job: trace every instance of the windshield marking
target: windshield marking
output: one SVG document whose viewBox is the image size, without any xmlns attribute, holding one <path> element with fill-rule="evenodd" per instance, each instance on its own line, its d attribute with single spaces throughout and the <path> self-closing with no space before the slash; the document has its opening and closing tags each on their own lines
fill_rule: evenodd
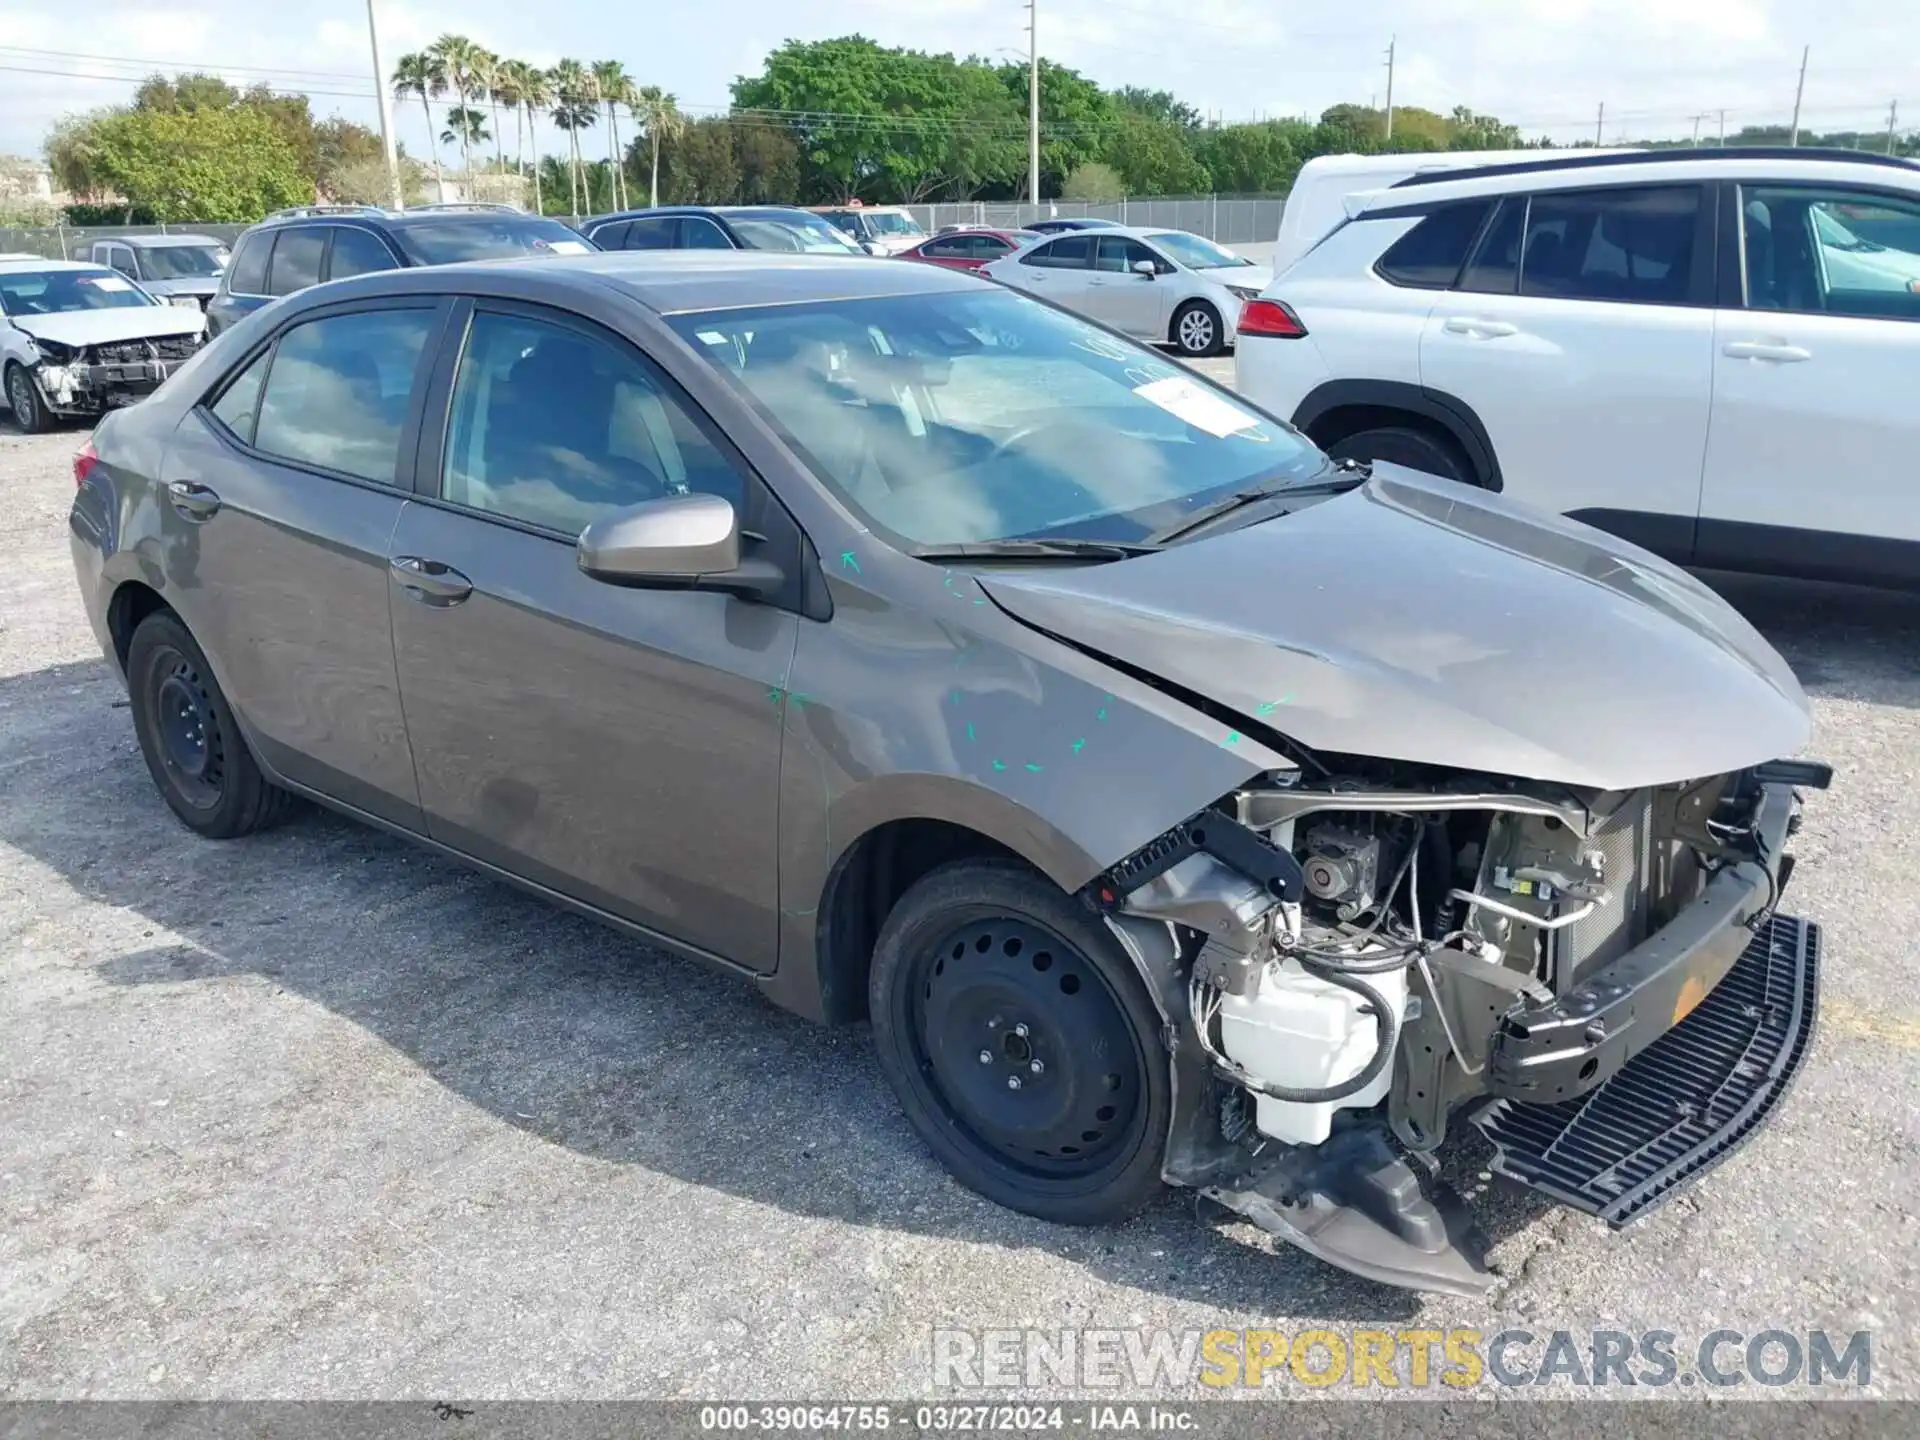
<svg viewBox="0 0 1920 1440">
<path fill-rule="evenodd" d="M 1260 426 L 1259 418 L 1238 408 L 1219 396 L 1200 389 L 1183 376 L 1172 376 L 1134 388 L 1133 393 L 1166 411 L 1186 423 L 1218 438 L 1233 436 L 1265 443 L 1270 438 Z"/>
</svg>

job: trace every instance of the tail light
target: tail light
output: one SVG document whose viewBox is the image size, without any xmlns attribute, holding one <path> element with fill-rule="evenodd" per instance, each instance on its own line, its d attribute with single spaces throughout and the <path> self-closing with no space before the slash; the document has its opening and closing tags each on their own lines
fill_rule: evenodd
<svg viewBox="0 0 1920 1440">
<path fill-rule="evenodd" d="M 72 465 L 76 487 L 82 486 L 99 462 L 99 456 L 90 438 L 73 456 Z"/>
<path fill-rule="evenodd" d="M 1247 302 L 1242 308 L 1237 327 L 1239 336 L 1261 336 L 1277 338 L 1304 338 L 1308 333 L 1306 328 L 1288 305 L 1277 300 L 1257 299 Z"/>
</svg>

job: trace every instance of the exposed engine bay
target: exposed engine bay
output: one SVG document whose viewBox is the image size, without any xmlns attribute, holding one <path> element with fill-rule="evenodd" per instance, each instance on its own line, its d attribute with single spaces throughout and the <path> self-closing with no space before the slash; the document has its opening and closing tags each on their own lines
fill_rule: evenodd
<svg viewBox="0 0 1920 1440">
<path fill-rule="evenodd" d="M 1692 783 L 1600 794 L 1518 782 L 1354 773 L 1305 783 L 1290 773 L 1228 797 L 1103 875 L 1091 893 L 1156 989 L 1172 1040 L 1178 1101 L 1165 1174 L 1331 1262 L 1388 1283 L 1474 1294 L 1491 1282 L 1471 1220 L 1430 1159 L 1457 1116 L 1471 1116 L 1497 1143 L 1501 1174 L 1621 1224 L 1740 1141 L 1791 1078 L 1811 1028 L 1813 928 L 1773 917 L 1790 866 L 1781 845 L 1797 824 L 1796 784 L 1824 788 L 1830 772 L 1811 762 L 1783 761 Z M 1764 1096 L 1711 1075 L 1722 1036 L 1676 1029 L 1724 981 L 1750 984 L 1743 967 L 1767 962 L 1785 978 L 1755 980 L 1771 997 L 1733 1065 L 1778 1052 Z M 1589 1173 L 1565 1158 L 1569 1127 L 1625 1105 L 1614 1131 L 1644 1130 L 1615 1162 L 1595 1155 Z M 1738 1136 L 1708 1114 L 1702 1137 L 1679 1134 L 1665 1105 L 1709 1109 L 1738 1092 L 1749 1104 Z M 1656 1060 L 1705 1092 L 1646 1099 Z M 1600 1091 L 1664 1038 L 1665 1046 L 1607 1095 Z M 1754 959 L 1787 926 L 1786 960 Z"/>
<path fill-rule="evenodd" d="M 40 360 L 31 368 L 45 404 L 55 413 L 66 415 L 95 415 L 135 402 L 151 392 L 202 347 L 204 335 L 195 333 L 74 346 L 39 336 L 33 341 Z"/>
</svg>

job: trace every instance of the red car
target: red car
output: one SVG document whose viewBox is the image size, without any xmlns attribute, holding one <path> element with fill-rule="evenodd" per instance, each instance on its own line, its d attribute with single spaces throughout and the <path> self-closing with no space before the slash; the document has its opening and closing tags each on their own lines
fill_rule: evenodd
<svg viewBox="0 0 1920 1440">
<path fill-rule="evenodd" d="M 965 228 L 935 235 L 899 253 L 898 258 L 969 271 L 975 270 L 1041 237 L 1030 231 L 984 228 Z"/>
</svg>

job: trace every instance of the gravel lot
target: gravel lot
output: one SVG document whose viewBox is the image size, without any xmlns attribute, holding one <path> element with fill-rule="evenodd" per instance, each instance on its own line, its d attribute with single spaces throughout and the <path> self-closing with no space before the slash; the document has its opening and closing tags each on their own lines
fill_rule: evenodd
<svg viewBox="0 0 1920 1440">
<path fill-rule="evenodd" d="M 1920 598 L 1739 580 L 1727 590 L 1789 656 L 1816 700 L 1816 752 L 1839 767 L 1835 790 L 1810 804 L 1790 906 L 1828 927 L 1823 1029 L 1797 1093 L 1746 1152 L 1626 1234 L 1531 1201 L 1484 1197 L 1504 1285 L 1486 1302 L 1427 1301 L 1351 1279 L 1240 1227 L 1205 1229 L 1175 1196 L 1118 1229 L 1070 1231 L 996 1209 L 947 1181 L 898 1116 L 861 1031 L 825 1032 L 773 1010 L 751 993 L 351 824 L 313 811 L 268 836 L 224 845 L 194 840 L 164 809 L 140 763 L 120 688 L 98 656 L 73 589 L 65 532 L 74 431 L 27 440 L 0 429 L 0 1397 L 876 1397 L 927 1392 L 931 1326 L 1308 1327 L 1316 1323 L 1481 1328 L 1872 1329 L 1875 1392 L 1919 1396 L 1920 1101 L 1920 792 Z M 1482 1153 L 1460 1145 L 1452 1166 L 1472 1186 Z"/>
</svg>

